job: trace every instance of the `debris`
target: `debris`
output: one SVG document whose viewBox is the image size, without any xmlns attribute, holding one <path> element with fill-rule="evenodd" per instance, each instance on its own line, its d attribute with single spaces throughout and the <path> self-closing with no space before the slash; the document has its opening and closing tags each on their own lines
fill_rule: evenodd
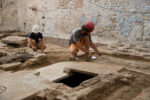
<svg viewBox="0 0 150 100">
<path fill-rule="evenodd" d="M 14 54 L 2 57 L 0 57 L 0 64 L 5 64 L 15 62 L 24 62 L 28 59 L 32 58 L 33 56 L 33 55 L 26 53 L 22 53 L 20 54 Z"/>
<path fill-rule="evenodd" d="M 36 72 L 35 74 L 34 72 L 34 75 L 39 76 L 40 74 L 40 72 Z"/>
<path fill-rule="evenodd" d="M 92 56 L 92 60 L 96 60 L 98 58 L 96 56 Z"/>
<path fill-rule="evenodd" d="M 136 97 L 133 99 L 131 100 L 150 100 L 150 88 L 145 88 L 147 89 L 143 89 L 141 93 Z"/>
<path fill-rule="evenodd" d="M 35 100 L 46 100 L 46 93 L 45 92 L 41 92 L 39 93 L 35 96 Z"/>
<path fill-rule="evenodd" d="M 132 82 L 128 79 L 126 78 L 122 78 L 124 79 L 121 79 L 121 81 L 128 85 L 132 84 L 130 83 Z"/>
<path fill-rule="evenodd" d="M 7 54 L 7 53 L 0 50 L 0 57 L 8 55 Z"/>
<path fill-rule="evenodd" d="M 38 60 L 39 59 L 34 58 L 30 58 L 32 59 L 27 59 L 29 60 L 25 61 L 21 67 L 23 68 L 30 67 L 36 64 L 37 64 Z"/>
<path fill-rule="evenodd" d="M 4 37 L 6 36 L 4 34 L 0 34 L 0 39 Z"/>
</svg>

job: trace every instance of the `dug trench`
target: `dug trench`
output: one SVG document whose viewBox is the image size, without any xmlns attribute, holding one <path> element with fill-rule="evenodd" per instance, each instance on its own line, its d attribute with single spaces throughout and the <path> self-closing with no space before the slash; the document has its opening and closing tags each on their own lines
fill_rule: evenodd
<svg viewBox="0 0 150 100">
<path fill-rule="evenodd" d="M 85 90 L 85 94 L 77 96 L 76 100 L 143 100 L 141 99 L 135 99 L 142 95 L 143 94 L 143 90 L 150 88 L 150 75 L 138 72 L 125 69 L 124 69 L 119 72 L 119 73 L 127 75 L 127 78 L 128 76 L 129 80 L 122 80 L 124 81 L 116 80 L 115 82 L 111 83 L 112 82 L 105 84 L 103 88 L 100 88 L 101 85 L 97 85 L 97 87 L 93 85 L 93 90 L 91 90 L 87 95 Z M 56 84 L 63 83 L 63 89 L 67 89 L 65 90 L 44 90 L 44 97 L 43 95 L 39 97 L 39 95 L 35 94 L 30 97 L 25 98 L 24 100 L 75 100 L 71 98 L 77 93 L 74 91 L 79 91 L 83 89 L 78 89 L 87 82 L 85 81 L 91 81 L 89 82 L 96 80 L 96 77 L 91 77 L 88 79 L 83 81 L 76 86 L 73 87 L 66 85 L 66 83 L 62 81 L 56 82 Z M 23 69 L 21 70 L 28 70 L 33 71 L 43 67 L 61 62 L 68 61 L 69 53 L 68 54 L 68 49 L 64 47 L 52 44 L 47 44 L 48 46 L 47 50 L 45 52 L 47 56 L 47 60 L 43 60 L 41 64 L 39 65 L 34 65 L 30 67 Z M 121 65 L 127 67 L 134 67 L 134 64 L 131 64 L 131 63 L 136 61 L 130 59 L 130 64 L 125 64 L 126 59 L 113 57 L 105 55 L 101 56 L 103 57 L 97 57 L 97 60 L 91 62 L 97 62 L 106 63 L 106 62 L 111 66 L 112 64 Z M 80 77 L 81 73 L 80 75 L 75 75 L 79 77 Z M 45 98 L 43 99 L 37 99 L 39 98 Z M 149 96 L 145 95 L 148 96 L 144 98 L 146 98 Z M 143 63 L 145 63 L 144 60 Z M 73 92 L 72 93 L 72 94 L 69 93 Z M 1 74 L 2 75 L 3 71 Z M 71 84 L 73 83 L 68 83 Z M 42 90 L 41 93 L 43 92 Z"/>
</svg>

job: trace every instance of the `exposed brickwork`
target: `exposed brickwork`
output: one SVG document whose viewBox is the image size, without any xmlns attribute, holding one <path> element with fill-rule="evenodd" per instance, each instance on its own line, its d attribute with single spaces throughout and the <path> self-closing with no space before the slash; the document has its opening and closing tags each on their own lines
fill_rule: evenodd
<svg viewBox="0 0 150 100">
<path fill-rule="evenodd" d="M 68 7 L 68 1 L 70 0 L 60 0 L 59 3 L 60 3 L 59 6 L 61 9 L 67 9 Z"/>
<path fill-rule="evenodd" d="M 106 41 L 108 40 L 117 41 L 125 43 L 134 44 L 140 44 L 148 46 L 150 46 L 150 36 L 149 38 L 150 32 L 150 5 L 150 1 L 146 0 L 138 0 L 135 2 L 132 0 L 96 0 L 92 1 L 88 0 L 49 0 L 43 1 L 45 0 L 40 0 L 36 4 L 34 0 L 28 0 L 24 1 L 20 0 L 12 2 L 12 0 L 5 0 L 3 8 L 4 10 L 2 16 L 2 20 L 3 19 L 5 24 L 0 30 L 11 30 L 18 29 L 21 31 L 29 32 L 34 24 L 39 24 L 41 27 L 41 31 L 47 35 L 50 36 L 54 35 L 63 38 L 63 35 L 67 35 L 70 34 L 73 29 L 81 26 L 84 22 L 89 21 L 93 21 L 96 25 L 94 32 L 92 34 L 96 36 L 100 39 L 102 38 Z M 30 7 L 36 7 L 37 5 L 37 11 L 33 11 Z M 100 41 L 95 39 L 95 41 L 99 42 Z M 10 11 L 6 13 L 7 10 L 9 10 Z M 6 10 L 7 6 L 9 9 Z M 13 15 L 13 20 L 11 16 Z M 7 25 L 8 27 L 4 26 Z M 8 2 L 7 4 L 5 3 Z M 44 15 L 44 20 L 43 18 Z"/>
</svg>

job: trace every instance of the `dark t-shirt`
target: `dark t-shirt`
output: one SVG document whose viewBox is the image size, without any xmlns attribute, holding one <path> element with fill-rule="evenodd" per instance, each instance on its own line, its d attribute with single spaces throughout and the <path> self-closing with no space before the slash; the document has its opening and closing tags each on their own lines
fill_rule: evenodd
<svg viewBox="0 0 150 100">
<path fill-rule="evenodd" d="M 36 43 L 39 43 L 40 39 L 43 39 L 43 37 L 42 33 L 39 32 L 38 35 L 36 35 L 32 32 L 30 33 L 29 34 L 28 38 L 30 38 L 36 41 Z"/>
<path fill-rule="evenodd" d="M 81 34 L 81 29 L 79 28 L 74 30 L 73 30 L 71 34 L 71 39 L 70 37 L 69 45 L 74 44 L 77 42 L 81 41 L 81 40 L 83 36 Z M 90 34 L 89 37 L 90 41 L 92 41 L 91 36 Z"/>
</svg>

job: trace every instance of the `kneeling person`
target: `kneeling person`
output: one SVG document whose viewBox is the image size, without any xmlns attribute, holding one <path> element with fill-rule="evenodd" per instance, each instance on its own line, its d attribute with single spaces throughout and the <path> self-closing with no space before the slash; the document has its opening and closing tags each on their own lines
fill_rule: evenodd
<svg viewBox="0 0 150 100">
<path fill-rule="evenodd" d="M 28 39 L 28 43 L 29 47 L 30 47 L 34 50 L 32 51 L 37 51 L 39 49 L 43 52 L 46 47 L 44 43 L 43 36 L 41 32 L 39 30 L 39 26 L 38 25 L 34 25 L 32 29 L 32 32 L 29 34 Z"/>
<path fill-rule="evenodd" d="M 101 52 L 97 49 L 91 38 L 91 33 L 94 29 L 95 25 L 94 26 L 93 22 L 88 22 L 84 24 L 81 28 L 77 29 L 76 29 L 72 32 L 71 37 L 69 43 L 70 46 L 69 49 L 70 52 L 74 57 L 77 56 L 78 51 L 81 50 L 87 54 L 90 59 L 92 57 L 92 55 L 93 54 L 89 53 L 89 47 L 91 46 L 99 56 L 101 56 Z"/>
</svg>

